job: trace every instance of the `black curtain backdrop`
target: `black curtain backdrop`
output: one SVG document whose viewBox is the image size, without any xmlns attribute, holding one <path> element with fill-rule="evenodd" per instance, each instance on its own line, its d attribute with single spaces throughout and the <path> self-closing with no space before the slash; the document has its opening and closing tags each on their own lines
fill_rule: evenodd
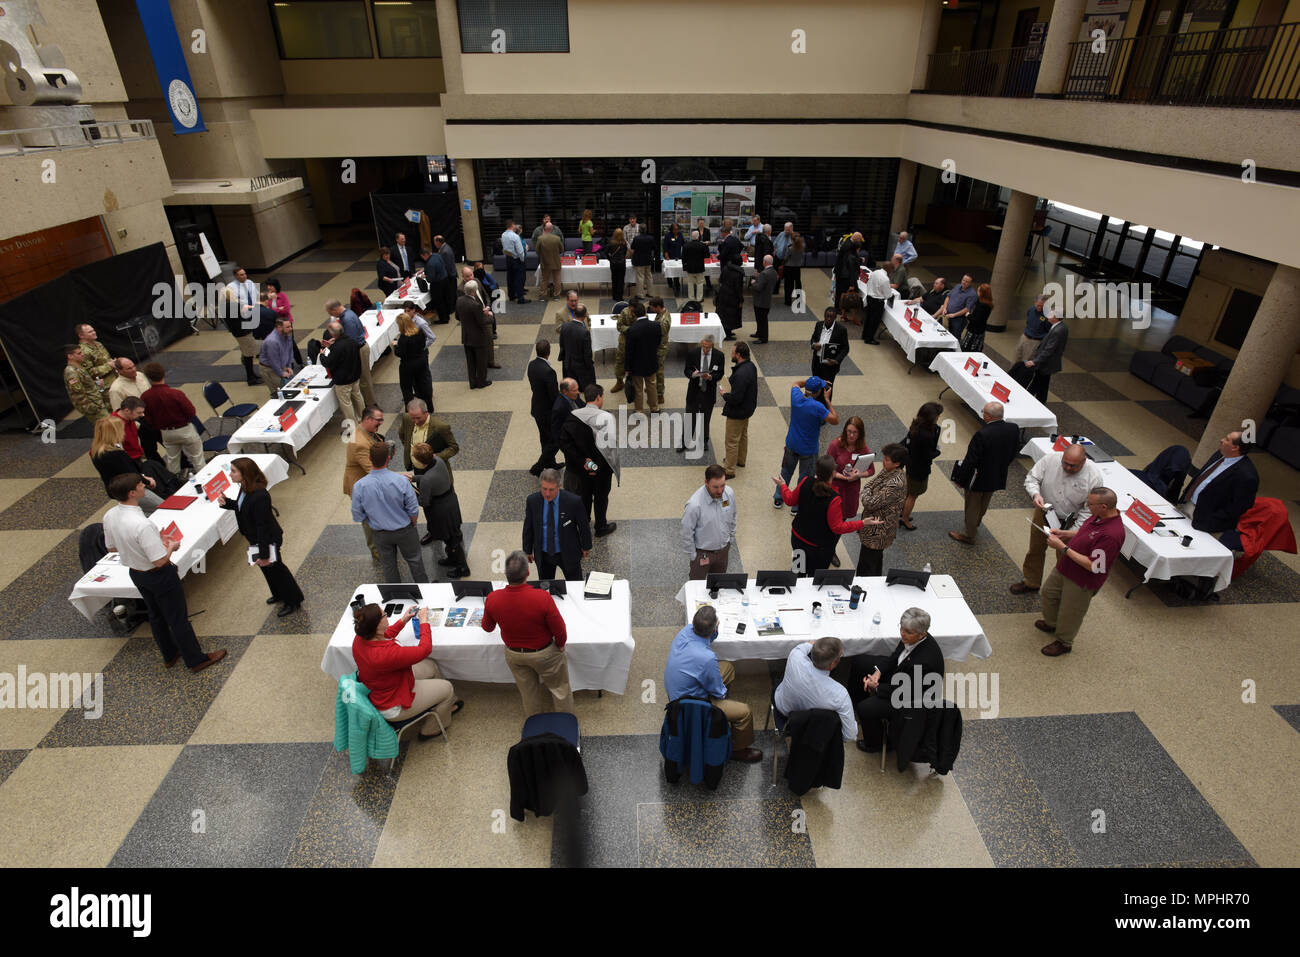
<svg viewBox="0 0 1300 957">
<path fill-rule="evenodd" d="M 58 421 L 73 409 L 61 377 L 65 364 L 63 344 L 76 341 L 75 324 L 90 323 L 111 355 L 135 357 L 142 334 L 151 355 L 192 330 L 187 319 L 173 314 L 174 276 L 162 242 L 71 270 L 67 274 L 0 305 L 0 339 L 25 389 L 38 421 L 47 418 Z M 125 334 L 116 332 L 116 326 L 141 315 L 147 318 L 133 345 Z M 154 318 L 155 284 L 166 283 L 170 288 L 164 318 Z"/>
<path fill-rule="evenodd" d="M 409 243 L 419 249 L 420 225 L 411 222 L 405 217 L 408 210 L 420 210 L 428 220 L 430 247 L 433 235 L 442 235 L 451 244 L 459 261 L 465 255 L 459 203 L 455 192 L 439 194 L 419 193 L 388 194 L 372 193 L 370 197 L 375 225 L 380 244 L 384 246 L 393 246 L 395 232 L 401 231 L 407 235 Z"/>
</svg>

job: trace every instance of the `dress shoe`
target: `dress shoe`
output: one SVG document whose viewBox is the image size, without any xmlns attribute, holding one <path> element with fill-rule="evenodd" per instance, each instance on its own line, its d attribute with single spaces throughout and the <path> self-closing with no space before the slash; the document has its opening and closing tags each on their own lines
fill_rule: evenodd
<svg viewBox="0 0 1300 957">
<path fill-rule="evenodd" d="M 488 365 L 488 368 L 493 369 L 502 369 L 501 365 L 491 361 Z"/>
<path fill-rule="evenodd" d="M 738 750 L 733 750 L 730 760 L 747 763 L 756 763 L 761 761 L 764 753 L 760 750 L 752 747 L 748 747 Z"/>
<path fill-rule="evenodd" d="M 1030 592 L 1037 592 L 1040 588 L 1029 586 L 1023 580 L 1009 586 L 1009 591 L 1013 594 L 1024 594 Z"/>
<path fill-rule="evenodd" d="M 959 532 L 953 531 L 949 531 L 949 537 L 958 542 L 968 545 L 973 545 L 975 540 L 971 537 Z"/>
<path fill-rule="evenodd" d="M 432 532 L 429 532 L 420 538 L 420 546 L 428 546 L 434 540 L 434 536 Z"/>
<path fill-rule="evenodd" d="M 447 573 L 449 578 L 458 579 L 470 577 L 471 571 L 467 565 L 461 565 L 457 567 L 450 568 Z"/>
<path fill-rule="evenodd" d="M 540 464 L 535 464 L 529 471 L 531 475 L 535 476 L 539 476 L 543 470 L 543 466 Z"/>
<path fill-rule="evenodd" d="M 1063 644 L 1058 640 L 1052 642 L 1041 649 L 1042 654 L 1050 657 L 1054 657 L 1070 653 L 1072 649 L 1071 646 Z"/>
<path fill-rule="evenodd" d="M 616 393 L 625 391 L 625 385 L 624 380 L 620 379 L 612 386 L 612 391 Z"/>
<path fill-rule="evenodd" d="M 1034 626 L 1041 631 L 1051 634 L 1056 632 L 1056 627 L 1048 624 L 1045 620 L 1039 619 L 1034 622 Z"/>
<path fill-rule="evenodd" d="M 913 531 L 916 529 L 916 525 L 908 520 L 904 520 L 900 519 L 899 523 L 901 527 L 909 531 Z"/>
<path fill-rule="evenodd" d="M 832 555 L 830 561 L 831 566 L 837 568 L 841 567 L 841 562 L 838 555 Z"/>
<path fill-rule="evenodd" d="M 224 659 L 227 655 L 227 649 L 221 649 L 208 654 L 207 659 L 197 665 L 191 667 L 190 670 L 195 673 L 201 672 L 208 667 Z"/>
<path fill-rule="evenodd" d="M 458 557 L 454 557 L 448 554 L 448 556 L 438 560 L 437 564 L 444 567 L 456 567 L 461 564 L 461 559 Z"/>
<path fill-rule="evenodd" d="M 169 659 L 164 659 L 164 666 L 169 669 L 173 667 L 177 662 L 181 658 L 179 654 Z"/>
<path fill-rule="evenodd" d="M 279 600 L 274 596 L 270 596 L 266 601 L 266 605 L 271 605 L 275 604 Z"/>
<path fill-rule="evenodd" d="M 480 388 L 485 388 L 490 387 L 494 383 L 490 380 L 484 382 Z"/>
<path fill-rule="evenodd" d="M 526 298 L 522 298 L 514 301 L 518 304 L 527 304 L 531 301 Z"/>
<path fill-rule="evenodd" d="M 879 746 L 871 747 L 863 740 L 859 738 L 856 742 L 857 749 L 865 753 L 871 754 L 880 753 L 881 747 Z"/>
<path fill-rule="evenodd" d="M 604 537 L 614 532 L 617 527 L 617 523 L 612 522 L 601 528 L 595 529 L 594 534 L 597 537 Z"/>
<path fill-rule="evenodd" d="M 301 609 L 301 605 L 294 605 L 284 604 L 277 613 L 277 618 L 284 618 L 299 611 Z"/>
<path fill-rule="evenodd" d="M 728 473 L 724 473 L 727 479 L 733 479 L 737 476 L 735 472 L 730 472 Z"/>
</svg>

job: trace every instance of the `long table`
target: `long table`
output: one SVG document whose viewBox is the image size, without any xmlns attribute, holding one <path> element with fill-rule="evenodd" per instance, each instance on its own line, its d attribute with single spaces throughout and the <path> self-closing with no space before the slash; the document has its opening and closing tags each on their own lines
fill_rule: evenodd
<svg viewBox="0 0 1300 957">
<path fill-rule="evenodd" d="M 324 367 L 314 365 L 305 367 L 282 387 L 301 390 L 294 400 L 304 404 L 295 411 L 296 421 L 288 430 L 282 430 L 279 421 L 274 412 L 285 404 L 286 400 L 273 398 L 247 419 L 232 435 L 227 447 L 231 453 L 243 452 L 252 447 L 287 446 L 296 465 L 296 456 L 331 419 L 340 406 Z M 305 395 L 301 391 L 305 385 L 308 389 Z"/>
<path fill-rule="evenodd" d="M 883 323 L 911 363 L 915 364 L 917 350 L 924 348 L 957 351 L 960 347 L 958 339 L 918 304 L 910 307 L 905 304 L 901 295 L 896 295 L 892 306 L 886 299 L 882 317 Z M 919 331 L 912 329 L 905 313 L 910 308 L 922 327 Z M 867 285 L 859 279 L 858 285 L 865 302 Z"/>
<path fill-rule="evenodd" d="M 725 333 L 720 317 L 715 313 L 701 313 L 699 324 L 683 324 L 681 320 L 682 313 L 671 313 L 672 323 L 669 334 L 669 342 L 687 343 L 696 345 L 706 336 L 712 335 L 716 343 L 721 343 Z M 618 347 L 617 315 L 592 315 L 591 319 L 592 351 Z"/>
<path fill-rule="evenodd" d="M 610 264 L 607 259 L 600 259 L 597 263 L 589 265 L 575 264 L 562 264 L 560 280 L 562 284 L 611 283 L 612 279 Z M 627 259 L 625 267 L 625 276 L 631 277 L 634 271 L 631 260 Z M 541 270 L 539 265 L 534 274 L 534 286 L 540 285 Z"/>
<path fill-rule="evenodd" d="M 409 280 L 403 280 L 407 291 L 403 294 L 401 285 L 384 299 L 382 305 L 388 308 L 394 308 L 400 311 L 404 303 L 408 301 L 414 302 L 422 313 L 427 310 L 432 299 L 432 292 L 421 292 L 413 277 Z"/>
<path fill-rule="evenodd" d="M 1182 576 L 1212 577 L 1216 579 L 1214 590 L 1221 591 L 1232 581 L 1233 553 L 1211 534 L 1193 529 L 1190 520 L 1118 462 L 1096 463 L 1105 478 L 1106 486 L 1116 493 L 1126 532 L 1121 554 L 1146 568 L 1142 583 Z M 1158 535 L 1161 527 L 1148 534 L 1124 513 L 1135 498 L 1165 518 L 1163 526 L 1176 532 L 1174 537 Z M 1021 451 L 1036 463 L 1051 450 L 1051 440 L 1041 437 L 1029 441 Z M 1183 536 L 1191 536 L 1188 547 L 1181 544 Z"/>
<path fill-rule="evenodd" d="M 857 609 L 848 609 L 848 590 L 837 586 L 815 589 L 810 578 L 800 578 L 789 595 L 772 595 L 760 591 L 751 577 L 743 597 L 736 591 L 721 590 L 717 599 L 710 599 L 704 580 L 687 581 L 675 597 L 684 607 L 687 625 L 701 603 L 713 604 L 728 627 L 722 628 L 711 646 L 721 659 L 783 659 L 799 643 L 825 636 L 840 637 L 846 655 L 863 653 L 888 654 L 898 641 L 900 614 L 909 607 L 919 607 L 931 615 L 930 633 L 948 659 L 962 661 L 969 657 L 988 658 L 993 652 L 979 624 L 950 577 L 934 575 L 924 591 L 905 585 L 886 586 L 886 578 L 854 578 L 855 584 L 867 590 Z M 758 635 L 757 619 L 781 615 L 781 609 L 800 609 L 803 613 L 784 616 L 799 634 Z M 813 601 L 822 602 L 824 612 L 819 620 L 811 619 L 810 609 Z M 733 627 L 737 618 L 747 626 L 741 635 Z M 879 611 L 882 622 L 874 625 L 872 616 Z M 936 588 L 949 592 L 949 597 L 941 597 Z"/>
<path fill-rule="evenodd" d="M 1035 398 L 1022 386 L 983 353 L 943 352 L 936 356 L 930 366 L 957 395 L 978 415 L 982 414 L 983 407 L 990 401 L 1001 401 L 1004 408 L 1004 420 L 1023 428 L 1037 428 L 1056 429 L 1057 421 L 1055 414 Z M 1007 387 L 1011 396 L 1005 400 L 996 400 L 990 391 L 996 382 Z M 979 375 L 973 375 L 964 367 L 969 359 L 979 365 Z"/>
<path fill-rule="evenodd" d="M 574 583 L 569 594 L 555 601 L 566 625 L 567 636 L 565 648 L 572 690 L 601 690 L 623 695 L 635 646 L 630 627 L 630 590 L 627 580 L 616 580 L 609 600 L 584 600 L 580 583 Z M 433 656 L 446 679 L 511 684 L 514 679 L 506 663 L 500 631 L 486 632 L 478 625 L 455 628 L 433 627 Z M 355 635 L 351 606 L 347 607 L 331 637 L 321 662 L 321 670 L 337 679 L 357 668 L 351 651 Z M 431 609 L 442 609 L 444 622 L 451 608 L 482 609 L 483 598 L 455 599 L 451 583 L 421 583 L 421 604 Z M 377 584 L 364 584 L 352 590 L 349 595 L 360 594 L 365 601 L 383 604 Z M 398 642 L 411 646 L 418 643 L 412 627 L 407 627 Z M 504 582 L 494 582 L 494 587 L 504 587 Z"/>
<path fill-rule="evenodd" d="M 673 260 L 665 259 L 662 263 L 662 273 L 665 279 L 678 278 L 685 278 L 687 274 L 684 269 L 681 260 Z M 710 263 L 706 262 L 704 271 L 704 275 L 708 278 L 715 281 L 720 277 L 721 264 L 717 262 Z M 758 274 L 754 261 L 747 257 L 742 267 L 744 272 L 748 277 Z"/>
<path fill-rule="evenodd" d="M 182 510 L 158 509 L 150 516 L 150 521 L 161 530 L 174 522 L 182 534 L 181 546 L 173 553 L 171 560 L 182 578 L 200 563 L 209 549 L 219 543 L 226 543 L 237 531 L 236 513 L 207 500 L 206 495 L 198 494 L 195 500 Z M 98 609 L 115 598 L 141 597 L 125 568 L 114 551 L 77 581 L 69 597 L 70 602 L 89 620 Z M 208 462 L 177 494 L 195 496 L 194 483 L 205 483 L 222 471 L 229 481 L 229 467 L 236 455 L 221 455 Z M 267 478 L 268 487 L 276 485 L 287 477 L 287 464 L 280 456 L 271 454 L 252 454 L 247 456 L 255 462 Z M 233 482 L 226 492 L 227 497 L 237 497 L 239 486 Z"/>
</svg>

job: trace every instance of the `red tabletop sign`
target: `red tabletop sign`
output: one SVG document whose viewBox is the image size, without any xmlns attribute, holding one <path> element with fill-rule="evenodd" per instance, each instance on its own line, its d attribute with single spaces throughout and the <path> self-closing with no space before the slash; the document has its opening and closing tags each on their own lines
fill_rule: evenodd
<svg viewBox="0 0 1300 957">
<path fill-rule="evenodd" d="M 279 416 L 279 426 L 281 432 L 286 432 L 297 423 L 296 412 L 293 408 L 284 410 L 286 411 Z"/>
<path fill-rule="evenodd" d="M 909 325 L 912 330 L 916 332 L 921 332 L 923 327 L 921 321 L 917 318 L 909 317 Z"/>
<path fill-rule="evenodd" d="M 1138 500 L 1134 500 L 1125 513 L 1136 524 L 1145 532 L 1150 533 L 1160 520 L 1158 515 Z"/>
<path fill-rule="evenodd" d="M 991 393 L 994 398 L 1000 401 L 1005 402 L 1009 400 L 1010 396 L 1010 392 L 1008 387 L 1000 383 L 994 383 L 991 389 Z"/>
<path fill-rule="evenodd" d="M 910 321 L 915 317 L 915 313 L 911 307 L 907 307 L 904 314 L 906 319 Z"/>
<path fill-rule="evenodd" d="M 562 256 L 561 263 L 562 261 L 562 265 L 576 265 L 577 263 L 575 257 L 571 256 Z"/>
<path fill-rule="evenodd" d="M 598 257 L 591 255 L 589 256 L 583 256 L 581 260 L 582 265 L 598 265 Z"/>
<path fill-rule="evenodd" d="M 963 367 L 964 371 L 969 371 L 973 377 L 978 377 L 980 369 L 980 365 L 978 361 L 972 358 L 968 358 L 965 362 Z"/>
<path fill-rule="evenodd" d="M 1070 447 L 1070 443 L 1065 436 L 1059 436 L 1053 445 L 1052 451 L 1057 452 L 1064 452 Z"/>
<path fill-rule="evenodd" d="M 709 256 L 706 260 L 706 264 L 718 264 L 720 259 L 716 256 Z"/>
<path fill-rule="evenodd" d="M 166 544 L 173 542 L 179 544 L 184 536 L 174 521 L 160 531 L 160 536 Z"/>
<path fill-rule="evenodd" d="M 406 296 L 411 285 L 411 280 L 407 279 L 402 285 L 399 290 L 398 293 L 399 298 Z"/>
<path fill-rule="evenodd" d="M 384 319 L 383 313 L 381 309 L 376 309 L 376 326 L 382 326 Z"/>
<path fill-rule="evenodd" d="M 218 471 L 216 475 L 205 483 L 203 487 L 208 500 L 215 502 L 219 500 L 224 490 L 230 487 L 230 482 L 224 471 Z"/>
<path fill-rule="evenodd" d="M 681 325 L 697 325 L 700 323 L 701 317 L 700 313 L 681 313 Z"/>
</svg>

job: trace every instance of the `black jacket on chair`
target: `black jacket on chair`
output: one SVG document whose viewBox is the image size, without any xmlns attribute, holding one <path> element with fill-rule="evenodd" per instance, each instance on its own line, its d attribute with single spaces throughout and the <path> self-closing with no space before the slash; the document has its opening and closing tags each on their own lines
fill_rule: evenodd
<svg viewBox="0 0 1300 957">
<path fill-rule="evenodd" d="M 527 366 L 527 376 L 531 390 L 530 414 L 535 418 L 548 419 L 551 415 L 558 394 L 558 383 L 556 373 L 547 360 L 537 356 Z"/>
<path fill-rule="evenodd" d="M 1016 457 L 1021 446 L 1018 426 L 1003 420 L 987 423 L 972 436 L 965 455 L 954 469 L 952 479 L 955 485 L 977 492 L 999 491 L 1005 489 L 1009 465 Z"/>
<path fill-rule="evenodd" d="M 689 351 L 684 373 L 688 378 L 687 397 L 700 400 L 704 405 L 712 407 L 716 401 L 718 383 L 723 376 L 725 365 L 721 350 L 716 347 L 710 350 L 707 367 L 701 368 L 701 350 L 696 347 Z M 707 382 L 700 378 L 691 376 L 698 371 L 707 373 L 712 377 Z"/>
<path fill-rule="evenodd" d="M 795 712 L 789 716 L 785 732 L 792 737 L 785 773 L 790 790 L 798 796 L 814 787 L 823 786 L 837 789 L 841 787 L 844 762 L 844 755 L 841 718 L 837 712 L 829 709 L 814 709 Z"/>
<path fill-rule="evenodd" d="M 588 784 L 581 756 L 573 744 L 559 735 L 548 733 L 523 739 L 508 751 L 507 766 L 511 792 L 511 817 L 518 821 L 525 820 L 525 810 L 532 810 L 537 817 L 548 816 L 567 802 L 587 793 Z"/>
<path fill-rule="evenodd" d="M 1242 460 L 1200 488 L 1192 518 L 1193 529 L 1212 533 L 1222 533 L 1236 528 L 1241 517 L 1254 503 L 1259 487 L 1258 472 L 1248 456 L 1242 456 Z M 1198 470 L 1184 486 L 1184 493 L 1194 485 L 1198 477 L 1218 465 L 1223 455 L 1217 451 L 1202 469 Z"/>
<path fill-rule="evenodd" d="M 580 561 L 584 550 L 590 550 L 592 546 L 592 537 L 586 509 L 580 496 L 562 489 L 558 492 L 559 540 L 561 554 Z M 527 498 L 522 540 L 523 551 L 531 556 L 545 551 L 543 539 L 543 509 L 546 504 L 541 492 L 533 492 Z"/>
<path fill-rule="evenodd" d="M 238 529 L 250 544 L 259 547 L 258 558 L 264 560 L 270 558 L 268 546 L 274 544 L 278 551 L 282 545 L 283 533 L 275 517 L 270 495 L 266 489 L 257 489 L 245 494 L 242 508 L 238 507 L 237 499 L 223 497 L 220 507 L 235 510 Z"/>
</svg>

